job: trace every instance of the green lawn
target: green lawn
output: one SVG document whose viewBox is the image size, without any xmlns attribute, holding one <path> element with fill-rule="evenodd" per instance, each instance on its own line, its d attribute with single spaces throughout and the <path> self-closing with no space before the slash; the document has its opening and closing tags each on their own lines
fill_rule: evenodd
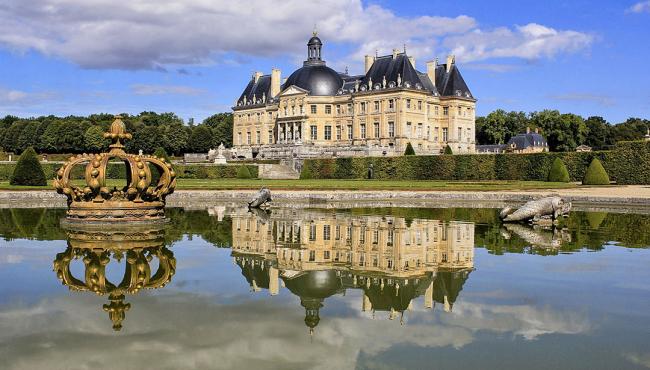
<svg viewBox="0 0 650 370">
<path fill-rule="evenodd" d="M 177 189 L 184 190 L 196 189 L 209 190 L 247 189 L 258 189 L 263 186 L 278 190 L 282 189 L 291 190 L 408 190 L 487 191 L 512 190 L 547 189 L 570 188 L 578 186 L 571 183 L 555 183 L 536 181 L 426 181 L 370 180 L 272 180 L 250 179 L 177 179 Z M 12 186 L 6 181 L 0 181 L 0 190 L 44 190 L 51 189 L 51 187 L 32 187 Z M 123 186 L 124 180 L 109 180 L 107 186 Z"/>
</svg>

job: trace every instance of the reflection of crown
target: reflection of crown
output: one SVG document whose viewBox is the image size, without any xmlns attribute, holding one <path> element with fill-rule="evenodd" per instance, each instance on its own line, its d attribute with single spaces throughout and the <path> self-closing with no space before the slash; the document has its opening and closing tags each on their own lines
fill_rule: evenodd
<svg viewBox="0 0 650 370">
<path fill-rule="evenodd" d="M 107 295 L 110 303 L 103 305 L 103 309 L 108 313 L 113 325 L 113 330 L 121 330 L 126 311 L 131 308 L 130 303 L 124 303 L 125 294 L 136 294 L 142 289 L 155 289 L 163 287 L 169 282 L 175 273 L 176 261 L 171 251 L 164 246 L 164 229 L 150 229 L 133 228 L 106 232 L 85 228 L 83 229 L 68 229 L 68 248 L 63 252 L 57 254 L 53 264 L 57 276 L 70 290 L 94 292 L 99 295 Z M 107 267 L 113 259 L 119 262 L 124 258 L 126 263 L 124 274 L 119 284 L 112 283 L 106 276 Z M 71 262 L 79 259 L 83 260 L 84 270 L 84 276 L 83 280 L 74 276 L 71 270 Z M 154 256 L 157 260 L 157 270 L 153 273 L 150 264 Z"/>
<path fill-rule="evenodd" d="M 164 219 L 164 209 L 165 197 L 173 192 L 176 185 L 175 174 L 170 163 L 166 162 L 164 158 L 146 155 L 142 156 L 125 153 L 123 142 L 132 137 L 127 131 L 120 116 L 116 116 L 108 132 L 104 134 L 104 138 L 110 138 L 112 142 L 109 153 L 93 154 L 81 154 L 70 158 L 59 170 L 53 183 L 58 193 L 67 195 L 68 201 L 68 220 L 77 220 L 111 222 L 118 221 L 151 221 Z M 124 162 L 126 169 L 126 186 L 110 188 L 106 185 L 107 167 L 110 160 L 118 160 Z M 81 187 L 73 185 L 72 170 L 79 165 L 85 165 L 85 185 Z M 159 179 L 154 182 L 155 174 Z"/>
</svg>

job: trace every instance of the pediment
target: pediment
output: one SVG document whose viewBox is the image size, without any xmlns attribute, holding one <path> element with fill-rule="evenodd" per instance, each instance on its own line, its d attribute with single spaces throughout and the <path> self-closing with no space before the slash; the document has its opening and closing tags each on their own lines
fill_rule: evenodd
<svg viewBox="0 0 650 370">
<path fill-rule="evenodd" d="M 291 85 L 284 90 L 279 94 L 282 96 L 293 95 L 302 94 L 306 94 L 310 92 L 295 85 Z"/>
</svg>

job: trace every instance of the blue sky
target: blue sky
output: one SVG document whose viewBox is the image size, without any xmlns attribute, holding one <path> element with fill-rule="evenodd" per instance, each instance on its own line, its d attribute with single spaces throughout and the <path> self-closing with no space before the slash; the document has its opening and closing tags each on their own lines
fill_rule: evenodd
<svg viewBox="0 0 650 370">
<path fill-rule="evenodd" d="M 441 61 L 452 52 L 477 101 L 479 115 L 498 109 L 531 111 L 549 108 L 589 116 L 599 114 L 615 124 L 631 116 L 650 118 L 650 76 L 647 65 L 650 55 L 650 1 L 504 1 L 390 1 L 324 0 L 320 1 L 278 0 L 251 0 L 243 3 L 221 0 L 140 0 L 125 1 L 93 0 L 0 0 L 0 98 L 0 116 L 11 114 L 22 116 L 156 111 L 173 111 L 186 120 L 193 116 L 197 122 L 214 113 L 228 110 L 256 69 L 268 73 L 277 66 L 286 78 L 305 59 L 305 44 L 315 24 L 325 44 L 323 54 L 331 67 L 356 73 L 362 71 L 364 54 L 389 54 L 392 49 L 406 47 L 423 71 L 425 61 L 438 57 Z"/>
</svg>

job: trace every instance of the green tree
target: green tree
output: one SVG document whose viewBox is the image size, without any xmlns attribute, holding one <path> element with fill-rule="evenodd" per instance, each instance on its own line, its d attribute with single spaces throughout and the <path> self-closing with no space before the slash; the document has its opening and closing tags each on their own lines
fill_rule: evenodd
<svg viewBox="0 0 650 370">
<path fill-rule="evenodd" d="M 213 135 L 212 146 L 215 147 L 222 143 L 227 147 L 232 147 L 233 125 L 233 115 L 230 113 L 219 113 L 206 118 L 203 122 L 203 124 L 208 126 L 213 130 Z"/>
<path fill-rule="evenodd" d="M 84 146 L 86 149 L 86 151 L 94 153 L 102 152 L 108 149 L 108 141 L 103 137 L 104 131 L 100 126 L 93 125 L 86 130 L 84 134 Z"/>
<path fill-rule="evenodd" d="M 37 155 L 33 148 L 29 147 L 20 156 L 13 173 L 10 182 L 11 185 L 29 186 L 45 186 L 47 184 L 44 172 Z"/>
<path fill-rule="evenodd" d="M 610 181 L 609 177 L 606 171 L 602 165 L 598 158 L 593 158 L 585 174 L 583 181 L 582 180 L 583 185 L 609 185 Z"/>
<path fill-rule="evenodd" d="M 415 152 L 413 147 L 411 143 L 409 142 L 408 142 L 406 147 L 404 155 L 410 156 L 411 155 L 415 155 Z"/>
<path fill-rule="evenodd" d="M 25 125 L 18 138 L 16 148 L 17 152 L 21 152 L 30 147 L 36 147 L 40 141 L 39 130 L 41 123 L 38 121 L 32 120 Z"/>
<path fill-rule="evenodd" d="M 181 123 L 176 122 L 168 125 L 165 125 L 162 129 L 163 140 L 164 144 L 164 148 L 170 152 L 176 155 L 180 155 L 184 152 L 188 145 L 188 141 L 190 136 L 190 132 L 189 128 L 185 126 Z"/>
<path fill-rule="evenodd" d="M 163 144 L 161 135 L 160 134 L 160 128 L 157 126 L 139 126 L 132 135 L 134 136 L 131 141 L 127 142 L 127 151 L 134 153 L 138 153 L 141 149 L 145 154 L 149 154 L 153 153 L 155 149 Z"/>
<path fill-rule="evenodd" d="M 613 143 L 610 137 L 610 132 L 611 128 L 609 123 L 601 117 L 597 116 L 591 116 L 585 120 L 585 124 L 587 128 L 587 135 L 585 139 L 584 144 L 589 146 L 596 150 L 604 148 L 607 144 L 608 145 L 614 144 Z"/>
<path fill-rule="evenodd" d="M 444 150 L 444 154 L 448 155 L 452 155 L 453 153 L 452 148 L 448 145 L 447 145 Z"/>
<path fill-rule="evenodd" d="M 573 151 L 581 143 L 585 140 L 587 129 L 583 118 L 574 114 L 562 114 L 556 110 L 543 110 L 545 111 L 531 113 L 530 118 L 531 126 L 541 128 L 543 133 L 546 137 L 551 151 Z"/>
<path fill-rule="evenodd" d="M 213 139 L 212 134 L 212 130 L 206 125 L 199 125 L 194 127 L 191 134 L 188 147 L 195 153 L 205 153 L 211 148 Z"/>
<path fill-rule="evenodd" d="M 23 129 L 28 125 L 28 121 L 23 120 L 15 121 L 11 126 L 7 128 L 5 133 L 4 138 L 2 145 L 4 149 L 8 152 L 19 152 L 19 147 L 18 140 L 21 134 Z"/>
<path fill-rule="evenodd" d="M 648 127 L 650 127 L 650 121 L 637 118 L 628 118 L 625 122 L 614 125 L 611 130 L 611 136 L 614 142 L 623 141 L 628 141 L 641 140 L 647 132 Z"/>
<path fill-rule="evenodd" d="M 563 161 L 559 158 L 555 158 L 553 162 L 550 170 L 548 176 L 548 182 L 570 182 L 570 177 L 568 171 Z"/>
<path fill-rule="evenodd" d="M 163 158 L 164 159 L 168 162 L 171 162 L 170 158 L 168 154 L 163 147 L 159 147 L 154 151 L 153 155 L 159 158 Z"/>
</svg>

